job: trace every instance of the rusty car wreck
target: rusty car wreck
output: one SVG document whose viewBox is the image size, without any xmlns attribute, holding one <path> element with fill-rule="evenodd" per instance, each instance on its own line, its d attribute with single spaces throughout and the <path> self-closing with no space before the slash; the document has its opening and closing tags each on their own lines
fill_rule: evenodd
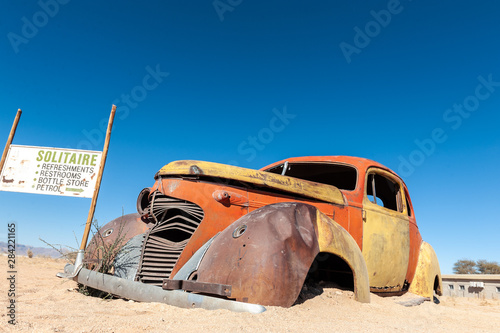
<svg viewBox="0 0 500 333">
<path fill-rule="evenodd" d="M 370 291 L 379 295 L 399 295 L 408 291 L 432 300 L 434 293 L 441 295 L 441 274 L 436 254 L 430 245 L 423 241 L 418 229 L 408 190 L 401 178 L 387 167 L 367 159 L 343 156 L 289 158 L 258 170 L 200 161 L 178 161 L 167 164 L 155 175 L 154 185 L 141 191 L 137 200 L 138 213 L 122 216 L 103 226 L 87 247 L 83 266 L 72 277 L 84 285 L 137 301 L 157 301 L 183 307 L 224 308 L 236 311 L 262 312 L 265 305 L 288 307 L 294 305 L 306 281 L 334 282 L 353 291 L 355 299 L 361 302 L 370 302 Z M 97 272 L 102 260 L 98 240 L 112 245 L 120 236 L 123 246 L 114 260 L 112 270 L 106 274 Z M 68 265 L 65 272 L 76 271 L 76 267 Z"/>
</svg>

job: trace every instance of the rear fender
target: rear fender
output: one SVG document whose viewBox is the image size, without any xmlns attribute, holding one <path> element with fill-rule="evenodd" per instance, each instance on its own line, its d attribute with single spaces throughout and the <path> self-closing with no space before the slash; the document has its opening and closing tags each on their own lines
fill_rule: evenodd
<svg viewBox="0 0 500 333">
<path fill-rule="evenodd" d="M 440 268 L 437 256 L 431 245 L 424 241 L 423 241 L 420 247 L 419 257 L 414 278 L 409 288 L 409 292 L 432 299 L 435 290 L 438 295 L 442 295 L 442 282 Z"/>
</svg>

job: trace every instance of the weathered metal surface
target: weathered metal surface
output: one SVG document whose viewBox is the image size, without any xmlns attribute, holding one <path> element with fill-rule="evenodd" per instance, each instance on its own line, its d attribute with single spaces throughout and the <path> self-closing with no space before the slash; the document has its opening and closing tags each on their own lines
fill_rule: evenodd
<svg viewBox="0 0 500 333">
<path fill-rule="evenodd" d="M 157 190 L 168 196 L 174 197 L 192 202 L 201 207 L 204 211 L 209 213 L 205 215 L 203 219 L 179 257 L 176 264 L 171 273 L 172 277 L 183 267 L 195 252 L 217 233 L 223 230 L 230 224 L 242 216 L 248 213 L 249 208 L 233 204 L 226 206 L 214 200 L 212 195 L 214 191 L 227 189 L 220 184 L 188 180 L 181 180 L 174 178 L 162 178 L 157 181 L 151 190 Z M 246 198 L 247 194 L 246 189 L 235 189 L 230 192 L 235 192 Z"/>
<path fill-rule="evenodd" d="M 84 264 L 86 264 L 86 268 L 98 270 L 102 256 L 102 252 L 114 245 L 122 246 L 128 242 L 132 238 L 147 231 L 152 225 L 142 221 L 139 214 L 135 213 L 121 216 L 111 221 L 100 228 L 98 234 L 94 235 L 85 251 L 85 255 Z"/>
<path fill-rule="evenodd" d="M 155 222 L 153 217 L 152 215 L 150 201 L 151 188 L 145 188 L 139 193 L 136 204 L 137 210 L 137 211 L 141 217 L 142 220 L 145 221 L 153 223 Z"/>
<path fill-rule="evenodd" d="M 442 282 L 440 269 L 438 260 L 434 250 L 427 242 L 423 241 L 420 248 L 418 263 L 416 270 L 415 276 L 411 285 L 410 286 L 409 291 L 415 294 L 432 299 L 435 290 L 438 295 L 442 295 Z M 434 285 L 437 281 L 437 286 Z"/>
<path fill-rule="evenodd" d="M 407 270 L 406 281 L 411 285 L 414 278 L 418 261 L 421 243 L 422 243 L 422 238 L 419 232 L 414 213 L 409 193 L 407 189 L 405 184 L 403 184 L 404 189 L 406 214 L 409 216 L 410 249 L 409 254 L 408 268 Z"/>
<path fill-rule="evenodd" d="M 363 255 L 365 259 L 370 279 L 370 284 L 373 292 L 381 291 L 376 288 L 385 288 L 386 291 L 394 291 L 402 289 L 405 281 L 410 251 L 410 232 L 408 220 L 408 216 L 401 213 L 387 209 L 371 202 L 365 196 L 364 207 L 366 214 L 366 220 L 363 231 Z"/>
<path fill-rule="evenodd" d="M 144 240 L 145 234 L 140 234 L 130 239 L 120 250 L 115 257 L 113 264 L 114 270 L 114 276 L 122 278 L 129 280 L 134 280 L 136 275 L 140 260 L 143 242 Z"/>
<path fill-rule="evenodd" d="M 200 248 L 196 252 L 182 267 L 172 278 L 176 280 L 188 280 L 192 275 L 196 273 L 202 260 L 211 244 L 217 235 L 212 238 Z"/>
<path fill-rule="evenodd" d="M 366 303 L 370 303 L 370 295 L 368 271 L 362 254 L 356 242 L 348 232 L 336 222 L 331 220 L 324 214 L 317 210 L 316 226 L 319 249 L 321 252 L 332 253 L 343 259 L 349 266 L 353 274 L 355 299 L 360 302 Z"/>
<path fill-rule="evenodd" d="M 161 286 L 163 279 L 170 277 L 171 272 L 184 248 L 199 225 L 204 215 L 203 210 L 194 203 L 166 196 L 157 190 L 149 194 L 150 200 L 149 205 L 143 210 L 147 213 L 149 218 L 154 220 L 155 224 L 147 233 L 143 245 L 139 267 L 137 273 L 136 280 L 146 283 Z"/>
<path fill-rule="evenodd" d="M 56 274 L 57 277 L 62 278 L 71 279 L 75 278 L 83 267 L 84 263 L 85 250 L 78 250 L 73 267 L 73 271 L 64 272 L 60 272 Z"/>
<path fill-rule="evenodd" d="M 340 190 L 335 187 L 272 173 L 198 161 L 183 161 L 173 162 L 163 167 L 155 177 L 156 183 L 149 189 L 145 189 L 138 198 L 138 209 L 144 222 L 154 222 L 157 232 L 152 230 L 143 250 L 146 274 L 139 277 L 144 282 L 160 285 L 164 278 L 186 279 L 197 273 L 199 282 L 217 285 L 232 285 L 231 298 L 265 304 L 287 306 L 295 300 L 310 266 L 319 251 L 331 253 L 345 261 L 352 271 L 356 298 L 364 302 L 369 301 L 369 286 L 388 295 L 405 291 L 409 284 L 414 287 L 422 281 L 421 275 L 433 275 L 436 269 L 433 259 L 423 264 L 419 255 L 421 240 L 405 184 L 394 172 L 378 163 L 366 159 L 341 156 L 292 158 L 285 161 L 296 162 L 333 163 L 353 166 L 358 172 L 355 190 Z M 389 212 L 385 208 L 368 205 L 366 184 L 370 168 L 400 184 L 400 190 L 397 211 Z M 165 209 L 150 202 L 155 197 L 170 198 L 172 204 L 187 203 L 194 205 Z M 200 218 L 193 218 L 188 207 L 198 207 L 205 214 Z M 210 247 L 206 243 L 219 232 L 221 233 Z M 312 234 L 313 245 L 304 241 Z M 172 253 L 164 252 L 168 247 L 176 247 Z M 417 261 L 419 266 L 426 264 L 431 267 L 417 268 Z M 169 221 L 170 212 L 176 219 Z M 180 278 L 176 277 L 176 273 L 182 273 Z"/>
<path fill-rule="evenodd" d="M 289 307 L 295 302 L 301 289 L 309 269 L 319 250 L 315 232 L 316 208 L 309 205 L 294 203 L 281 203 L 264 207 L 246 215 L 229 226 L 212 243 L 198 269 L 198 281 L 202 282 L 232 285 L 232 293 L 231 297 L 239 301 L 270 305 Z"/>
<path fill-rule="evenodd" d="M 366 213 L 366 219 L 363 230 L 363 248 L 362 252 L 367 265 L 370 282 L 371 292 L 390 292 L 401 291 L 404 285 L 408 267 L 410 248 L 409 217 L 402 210 L 398 211 L 386 208 L 370 201 L 367 196 L 364 196 L 363 203 L 363 208 Z M 376 169 L 370 169 L 369 173 L 380 175 L 392 180 L 399 187 L 398 191 L 401 192 L 401 185 L 398 180 L 387 171 Z"/>
<path fill-rule="evenodd" d="M 230 179 L 279 190 L 297 195 L 321 200 L 332 203 L 343 205 L 345 204 L 343 196 L 339 189 L 333 186 L 302 180 L 290 177 L 273 174 L 256 170 L 221 164 L 201 161 L 190 161 L 180 161 L 172 162 L 164 166 L 158 173 L 159 176 L 178 175 L 192 175 L 226 179 Z"/>
<path fill-rule="evenodd" d="M 160 287 L 155 286 L 128 280 L 100 273 L 86 269 L 82 269 L 75 279 L 78 283 L 125 298 L 141 302 L 155 302 L 164 303 L 183 308 L 201 308 L 209 310 L 225 309 L 236 312 L 263 313 L 266 309 L 262 305 L 252 304 L 230 301 L 224 299 L 172 290 L 164 290 Z M 73 265 L 68 264 L 65 268 L 66 273 L 71 273 L 74 269 Z"/>
<path fill-rule="evenodd" d="M 367 205 L 363 205 L 366 199 L 365 186 L 367 169 L 374 168 L 380 173 L 392 178 L 400 183 L 401 191 L 406 191 L 406 187 L 400 178 L 389 169 L 375 162 L 369 160 L 349 157 L 323 157 L 319 159 L 326 162 L 344 163 L 356 166 L 358 173 L 357 188 L 353 191 L 344 191 L 340 192 L 347 198 L 348 206 L 326 206 L 316 203 L 311 203 L 332 218 L 335 214 L 335 220 L 352 235 L 366 257 L 371 256 L 367 262 L 370 268 L 370 281 L 374 291 L 391 293 L 404 290 L 412 280 L 416 266 L 418 244 L 421 239 L 414 217 L 408 217 L 407 211 L 392 214 L 385 209 L 374 205 L 363 212 L 369 215 L 369 223 L 363 221 L 362 216 L 363 210 Z M 277 194 L 255 191 L 250 187 L 246 195 L 229 187 L 211 192 L 211 196 L 220 204 L 225 207 L 239 205 L 248 207 L 249 212 L 272 203 L 274 198 L 278 198 Z M 189 173 L 199 176 L 208 174 L 200 163 L 190 164 L 194 161 L 186 161 L 185 166 L 197 165 L 195 169 L 190 168 Z M 182 254 L 178 263 L 181 264 L 189 259 L 190 253 L 194 253 L 200 244 L 192 247 L 188 244 L 189 252 Z M 205 234 L 208 230 L 204 228 L 203 233 L 199 229 L 192 238 L 200 240 L 210 236 L 214 233 Z M 303 158 L 287 159 L 291 161 L 307 161 L 317 158 Z M 162 169 L 172 171 L 171 176 L 175 173 L 171 163 Z M 397 272 L 386 269 L 385 267 L 393 267 Z M 207 211 L 212 211 L 212 207 L 203 208 Z M 227 177 L 224 179 L 234 179 L 233 175 Z M 215 182 L 222 179 L 212 178 Z M 164 175 L 169 175 L 168 171 Z M 219 220 L 221 215 L 217 215 Z"/>
<path fill-rule="evenodd" d="M 165 290 L 183 290 L 187 291 L 207 294 L 212 295 L 216 295 L 228 297 L 231 297 L 231 286 L 227 285 L 211 283 L 207 283 L 189 280 L 178 280 L 164 279 L 162 287 Z"/>
<path fill-rule="evenodd" d="M 231 205 L 236 205 L 244 207 L 250 207 L 250 203 L 248 197 L 234 191 L 222 190 L 217 190 L 212 193 L 212 197 L 218 202 L 227 207 Z"/>
<path fill-rule="evenodd" d="M 288 202 L 292 201 L 312 204 L 319 208 L 327 214 L 331 216 L 333 212 L 333 204 L 302 198 L 295 198 L 291 196 L 269 192 L 257 191 L 241 187 L 225 186 L 219 183 L 212 183 L 205 181 L 187 180 L 175 178 L 168 178 L 164 177 L 158 179 L 155 185 L 152 187 L 152 191 L 160 191 L 166 195 L 193 202 L 202 208 L 206 213 L 203 220 L 193 235 L 181 254 L 171 274 L 175 275 L 198 249 L 217 233 L 223 230 L 229 225 L 242 216 L 254 210 L 269 204 L 281 202 Z M 214 192 L 220 193 L 219 191 L 227 192 L 230 197 L 230 204 L 225 205 L 219 202 L 214 199 Z M 343 206 L 338 206 L 341 213 L 348 210 Z"/>
</svg>

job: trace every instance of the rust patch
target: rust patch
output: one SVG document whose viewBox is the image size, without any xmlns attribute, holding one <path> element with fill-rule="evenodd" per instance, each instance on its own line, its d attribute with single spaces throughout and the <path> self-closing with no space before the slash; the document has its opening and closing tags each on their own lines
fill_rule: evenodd
<svg viewBox="0 0 500 333">
<path fill-rule="evenodd" d="M 123 246 L 132 238 L 147 231 L 152 225 L 143 222 L 139 214 L 135 213 L 122 216 L 113 220 L 102 226 L 96 235 L 91 240 L 86 248 L 84 261 L 87 265 L 88 269 L 92 269 L 99 270 L 100 261 L 102 260 L 102 249 L 111 247 L 116 242 L 118 246 Z"/>
<path fill-rule="evenodd" d="M 316 208 L 309 205 L 298 203 L 281 203 L 266 206 L 244 216 L 225 229 L 214 241 L 208 250 L 198 270 L 198 282 L 223 284 L 232 286 L 232 297 L 239 301 L 267 305 L 289 307 L 294 303 L 298 296 L 310 267 L 319 251 L 315 230 Z"/>
<path fill-rule="evenodd" d="M 230 297 L 232 288 L 228 285 L 219 284 L 211 283 L 206 283 L 188 280 L 178 280 L 164 279 L 162 287 L 165 290 L 182 290 L 212 295 L 217 295 L 221 296 Z"/>
<path fill-rule="evenodd" d="M 202 175 L 204 174 L 203 170 L 196 165 L 192 165 L 189 170 L 189 173 L 193 175 Z"/>
</svg>

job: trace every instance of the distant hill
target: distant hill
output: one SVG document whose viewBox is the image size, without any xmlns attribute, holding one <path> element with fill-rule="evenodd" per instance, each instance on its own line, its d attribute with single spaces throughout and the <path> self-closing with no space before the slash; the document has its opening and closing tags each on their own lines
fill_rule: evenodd
<svg viewBox="0 0 500 333">
<path fill-rule="evenodd" d="M 45 256 L 54 258 L 58 258 L 62 257 L 61 253 L 52 248 L 36 247 L 29 246 L 21 244 L 16 244 L 16 255 L 21 256 L 27 256 L 27 252 L 30 248 L 34 256 Z M 8 243 L 0 241 L 0 253 L 8 253 Z M 65 253 L 72 252 L 65 248 L 61 248 L 61 252 Z"/>
</svg>

